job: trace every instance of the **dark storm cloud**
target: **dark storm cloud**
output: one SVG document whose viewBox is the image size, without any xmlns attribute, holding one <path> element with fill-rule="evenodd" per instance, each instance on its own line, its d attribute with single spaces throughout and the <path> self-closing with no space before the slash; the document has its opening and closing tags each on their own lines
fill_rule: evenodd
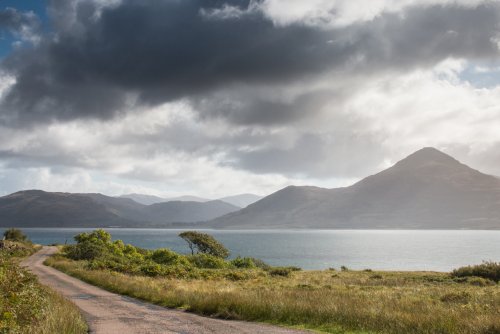
<svg viewBox="0 0 500 334">
<path fill-rule="evenodd" d="M 248 86 L 264 85 L 279 87 L 299 79 L 303 81 L 328 71 L 337 82 L 345 75 L 404 69 L 432 64 L 451 56 L 470 58 L 492 58 L 498 56 L 498 48 L 494 39 L 498 33 L 499 5 L 491 4 L 476 7 L 438 6 L 408 9 L 402 14 L 383 14 L 371 21 L 338 28 L 315 27 L 297 23 L 278 27 L 260 10 L 248 1 L 156 0 L 124 0 L 119 4 L 102 9 L 91 1 L 77 2 L 75 11 L 68 1 L 53 1 L 51 10 L 55 31 L 44 39 L 37 47 L 16 52 L 3 62 L 2 69 L 16 77 L 16 83 L 7 93 L 1 107 L 0 122 L 12 125 L 51 120 L 69 120 L 83 118 L 111 118 L 136 103 L 147 106 L 185 98 L 194 101 L 203 117 L 226 117 L 229 121 L 246 124 L 268 124 L 285 123 L 321 108 L 321 103 L 312 107 L 310 101 L 314 93 L 299 96 L 286 102 L 259 96 L 253 100 L 246 98 L 219 105 L 215 93 L 237 85 Z M 229 5 L 235 8 L 231 15 L 223 15 Z M 223 9 L 220 15 L 212 10 Z"/>
<path fill-rule="evenodd" d="M 310 116 L 322 110 L 325 105 L 333 99 L 340 100 L 344 98 L 345 93 L 340 90 L 334 92 L 327 90 L 318 90 L 311 92 L 304 92 L 290 98 L 280 98 L 276 96 L 261 96 L 260 92 L 255 92 L 243 91 L 243 93 L 230 91 L 229 93 L 208 95 L 201 99 L 193 99 L 193 105 L 195 109 L 202 111 L 201 118 L 211 118 L 216 117 L 228 120 L 232 123 L 242 125 L 278 125 Z"/>
</svg>

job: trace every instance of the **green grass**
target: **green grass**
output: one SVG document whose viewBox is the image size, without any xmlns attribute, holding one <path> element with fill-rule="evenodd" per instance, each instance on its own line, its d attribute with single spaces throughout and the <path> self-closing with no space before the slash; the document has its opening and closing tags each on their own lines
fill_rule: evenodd
<svg viewBox="0 0 500 334">
<path fill-rule="evenodd" d="M 476 278 L 454 279 L 450 274 L 421 272 L 331 271 L 293 271 L 287 276 L 273 275 L 261 269 L 252 269 L 252 276 L 243 274 L 249 269 L 213 269 L 214 275 L 205 275 L 203 279 L 166 277 L 150 277 L 116 272 L 105 269 L 89 270 L 88 261 L 73 261 L 61 256 L 56 256 L 46 260 L 48 264 L 64 272 L 111 291 L 145 300 L 168 307 L 184 309 L 191 312 L 222 318 L 264 322 L 310 329 L 331 333 L 353 333 L 478 334 L 500 334 L 500 286 L 492 281 L 483 279 L 478 283 Z"/>
<path fill-rule="evenodd" d="M 29 244 L 9 242 L 9 249 L 0 250 L 0 333 L 18 334 L 54 334 L 58 333 L 71 334 L 80 334 L 87 333 L 87 326 L 75 305 L 55 292 L 41 285 L 34 275 L 19 267 L 19 256 L 27 256 L 33 253 L 37 248 Z"/>
</svg>

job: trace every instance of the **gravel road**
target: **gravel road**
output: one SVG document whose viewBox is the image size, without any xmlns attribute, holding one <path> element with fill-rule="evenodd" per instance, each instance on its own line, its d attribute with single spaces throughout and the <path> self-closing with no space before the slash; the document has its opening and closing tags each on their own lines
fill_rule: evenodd
<svg viewBox="0 0 500 334">
<path fill-rule="evenodd" d="M 161 333 L 176 333 L 191 334 L 214 333 L 220 334 L 231 333 L 249 333 L 253 334 L 266 333 L 287 334 L 310 333 L 305 331 L 289 329 L 261 324 L 238 321 L 232 321 L 208 318 L 177 310 L 168 309 L 109 292 L 94 286 L 90 285 L 50 267 L 43 265 L 43 261 L 58 250 L 54 247 L 44 247 L 40 251 L 23 261 L 23 265 L 37 275 L 41 283 L 59 292 L 78 306 L 81 310 L 90 328 L 90 333 L 104 334 Z"/>
</svg>

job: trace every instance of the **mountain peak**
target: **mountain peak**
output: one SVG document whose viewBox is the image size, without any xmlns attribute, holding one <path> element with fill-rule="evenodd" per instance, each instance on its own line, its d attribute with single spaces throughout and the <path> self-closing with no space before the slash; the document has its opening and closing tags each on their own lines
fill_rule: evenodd
<svg viewBox="0 0 500 334">
<path fill-rule="evenodd" d="M 433 165 L 440 164 L 438 165 L 457 166 L 465 166 L 449 155 L 435 148 L 431 147 L 424 147 L 398 162 L 395 166 L 404 167 L 412 167 L 416 168 L 429 165 Z"/>
</svg>

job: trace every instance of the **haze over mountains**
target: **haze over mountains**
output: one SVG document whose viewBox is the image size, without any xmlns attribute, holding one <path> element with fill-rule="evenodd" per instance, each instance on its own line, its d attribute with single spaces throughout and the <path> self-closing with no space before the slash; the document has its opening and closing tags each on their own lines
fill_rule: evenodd
<svg viewBox="0 0 500 334">
<path fill-rule="evenodd" d="M 305 186 L 301 187 L 291 186 L 270 195 L 242 209 L 225 201 L 240 203 L 257 199 L 255 195 L 244 195 L 206 202 L 184 201 L 174 201 L 145 205 L 128 198 L 119 198 L 95 194 L 49 193 L 37 190 L 23 191 L 0 198 L 0 226 L 39 227 L 107 227 L 111 226 L 134 227 L 174 227 L 184 226 L 205 228 L 260 229 L 270 228 L 377 229 L 500 229 L 500 179 L 480 172 L 462 164 L 453 158 L 433 148 L 425 148 L 416 152 L 389 168 L 375 175 L 370 176 L 349 187 L 332 189 Z"/>
<path fill-rule="evenodd" d="M 141 204 L 148 205 L 165 202 L 172 201 L 180 201 L 201 202 L 207 202 L 211 200 L 195 196 L 188 196 L 190 195 L 176 197 L 172 198 L 165 198 L 157 196 L 132 193 L 134 194 L 127 194 L 119 196 L 119 198 L 126 198 L 131 199 Z"/>
<path fill-rule="evenodd" d="M 128 198 L 142 204 L 147 205 L 172 201 L 178 201 L 201 202 L 207 202 L 211 201 L 210 199 L 194 196 L 189 195 L 170 198 L 164 198 L 156 196 L 140 194 L 127 194 L 119 197 L 122 198 Z M 263 197 L 253 194 L 238 194 L 240 195 L 229 196 L 218 199 L 218 200 L 243 208 L 261 199 Z"/>
<path fill-rule="evenodd" d="M 218 228 L 303 228 L 408 229 L 500 229 L 500 181 L 497 177 L 484 174 L 461 163 L 449 156 L 433 148 L 425 148 L 416 152 L 389 168 L 375 175 L 370 176 L 349 187 L 333 189 L 326 189 L 315 187 L 287 187 L 241 210 L 209 222 L 210 226 Z"/>
</svg>

